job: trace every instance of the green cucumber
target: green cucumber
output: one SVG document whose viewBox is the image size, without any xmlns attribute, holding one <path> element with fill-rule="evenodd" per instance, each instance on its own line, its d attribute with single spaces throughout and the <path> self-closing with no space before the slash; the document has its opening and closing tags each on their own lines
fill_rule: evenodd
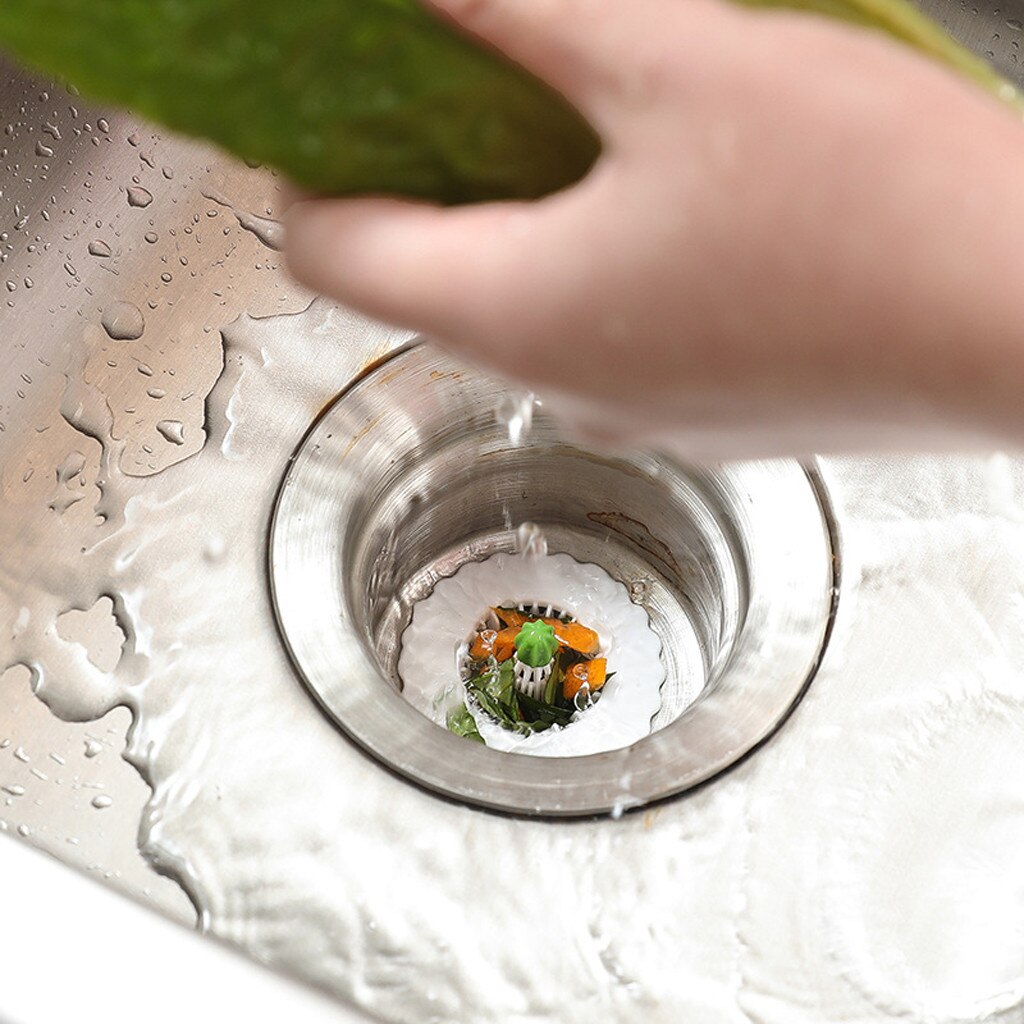
<svg viewBox="0 0 1024 1024">
<path fill-rule="evenodd" d="M 214 141 L 249 162 L 271 165 L 308 190 L 338 195 L 395 194 L 446 203 L 537 198 L 570 185 L 585 175 L 601 151 L 597 134 L 563 98 L 510 61 L 468 39 L 411 0 L 41 0 L 0 0 L 0 45 L 28 65 L 67 80 L 89 97 L 124 105 L 175 130 Z M 904 0 L 739 0 L 751 6 L 785 6 L 824 14 L 883 30 L 949 65 L 1020 107 L 1018 90 Z"/>
<path fill-rule="evenodd" d="M 370 193 L 398 194 L 446 203 L 540 197 L 582 178 L 599 154 L 599 140 L 581 116 L 558 95 L 508 60 L 474 43 L 434 17 L 413 0 L 87 0 L 0 0 L 0 45 L 28 65 L 67 80 L 87 96 L 124 105 L 175 130 L 214 141 L 249 162 L 271 165 L 308 190 L 339 195 Z"/>
</svg>

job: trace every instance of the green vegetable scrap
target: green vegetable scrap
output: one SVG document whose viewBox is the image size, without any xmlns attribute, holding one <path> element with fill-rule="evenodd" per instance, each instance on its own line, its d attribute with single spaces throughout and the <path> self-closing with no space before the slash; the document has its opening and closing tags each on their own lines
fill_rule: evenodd
<svg viewBox="0 0 1024 1024">
<path fill-rule="evenodd" d="M 467 695 L 491 718 L 504 728 L 523 735 L 544 731 L 554 725 L 564 727 L 571 722 L 576 709 L 571 704 L 567 706 L 538 700 L 516 690 L 513 684 L 514 669 L 511 661 L 502 663 L 497 672 L 491 671 L 482 673 L 471 678 L 466 684 Z"/>
<path fill-rule="evenodd" d="M 173 129 L 212 140 L 247 161 L 272 165 L 306 188 L 334 194 L 393 193 L 450 203 L 541 196 L 574 182 L 586 173 L 599 152 L 599 140 L 582 118 L 561 97 L 507 60 L 481 47 L 408 0 L 156 0 L 0 0 L 0 45 L 31 66 L 65 78 L 89 96 L 126 105 Z"/>
<path fill-rule="evenodd" d="M 448 712 L 446 720 L 447 728 L 456 735 L 481 743 L 485 742 L 478 730 L 476 722 L 465 703 Z"/>
<path fill-rule="evenodd" d="M 597 135 L 565 100 L 518 67 L 430 15 L 416 0 L 304 0 L 292 4 L 255 0 L 0 0 L 0 45 L 31 66 L 65 78 L 89 96 L 126 105 L 172 129 L 211 140 L 248 161 L 272 165 L 306 188 L 333 194 L 388 193 L 450 203 L 539 197 L 570 185 L 586 174 L 601 150 Z M 752 6 L 784 6 L 823 14 L 882 30 L 956 69 L 1021 108 L 1018 90 L 905 0 L 737 0 Z"/>
</svg>

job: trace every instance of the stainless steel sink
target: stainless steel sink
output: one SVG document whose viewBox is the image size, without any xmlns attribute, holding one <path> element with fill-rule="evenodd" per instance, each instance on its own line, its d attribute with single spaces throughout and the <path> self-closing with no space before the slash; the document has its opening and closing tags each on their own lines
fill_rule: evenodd
<svg viewBox="0 0 1024 1024">
<path fill-rule="evenodd" d="M 278 251 L 279 180 L 8 68 L 2 74 L 0 233 L 0 670 L 0 792 L 0 829 L 158 910 L 386 1020 L 413 1020 L 1017 1021 L 1023 1011 L 1022 877 L 1011 853 L 1024 837 L 1024 788 L 1015 738 L 1023 721 L 1024 464 L 1009 458 L 824 461 L 819 470 L 831 548 L 842 537 L 843 578 L 835 631 L 814 685 L 781 732 L 773 732 L 804 690 L 830 627 L 832 564 L 815 576 L 813 640 L 781 692 L 765 686 L 756 700 L 771 712 L 741 735 L 665 729 L 652 739 L 650 765 L 617 765 L 615 786 L 590 785 L 585 763 L 553 781 L 534 766 L 512 779 L 496 761 L 465 759 L 408 719 L 390 729 L 372 694 L 361 694 L 363 735 L 343 686 L 325 715 L 307 690 L 278 630 L 267 563 L 273 510 L 293 457 L 333 400 L 410 338 L 313 298 L 287 278 Z M 929 0 L 924 7 L 1018 82 L 1024 2 L 978 7 Z M 433 522 L 454 527 L 426 540 L 416 565 L 388 550 L 338 572 L 384 594 L 470 539 L 437 493 Z M 387 678 L 396 624 L 374 619 L 357 640 L 368 678 Z M 665 759 L 704 756 L 708 734 L 721 740 L 711 768 L 664 775 Z M 0 944 L 5 965 L 26 979 L 37 966 L 8 935 Z M 38 877 L 0 840 L 0 877 Z M 358 426 L 326 443 L 340 459 L 361 451 Z M 759 751 L 717 782 L 669 800 L 765 742 Z M 526 820 L 534 811 L 562 813 L 579 792 L 575 821 Z M 382 506 L 365 539 L 403 522 Z M 409 769 L 421 744 L 431 749 L 428 779 Z M 778 663 L 770 634 L 760 638 L 759 664 Z M 72 902 L 66 878 L 54 875 L 52 898 Z M 472 368 L 438 366 L 446 381 Z"/>
</svg>

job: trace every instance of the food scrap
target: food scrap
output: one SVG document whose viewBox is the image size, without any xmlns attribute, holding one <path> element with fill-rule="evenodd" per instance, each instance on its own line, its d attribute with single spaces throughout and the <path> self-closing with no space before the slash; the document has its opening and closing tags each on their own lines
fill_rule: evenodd
<svg viewBox="0 0 1024 1024">
<path fill-rule="evenodd" d="M 604 687 L 614 673 L 608 674 L 606 658 L 598 656 L 602 647 L 598 633 L 566 616 L 539 616 L 511 607 L 492 607 L 487 622 L 476 631 L 468 644 L 468 675 L 464 682 L 466 700 L 447 714 L 447 727 L 456 734 L 483 744 L 475 713 L 482 712 L 503 728 L 526 735 L 568 725 L 599 700 Z"/>
</svg>

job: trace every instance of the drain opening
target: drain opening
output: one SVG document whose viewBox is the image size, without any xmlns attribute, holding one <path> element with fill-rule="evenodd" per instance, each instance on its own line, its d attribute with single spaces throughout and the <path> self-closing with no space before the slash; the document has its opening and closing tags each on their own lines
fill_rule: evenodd
<svg viewBox="0 0 1024 1024">
<path fill-rule="evenodd" d="M 587 815 L 636 806 L 685 791 L 724 770 L 769 737 L 800 698 L 820 659 L 834 612 L 835 554 L 824 493 L 797 462 L 773 462 L 691 470 L 651 455 L 608 456 L 572 442 L 542 412 L 517 445 L 494 413 L 502 384 L 423 345 L 401 352 L 356 381 L 315 423 L 292 461 L 278 496 L 270 538 L 271 581 L 278 623 L 295 668 L 328 715 L 351 739 L 398 774 L 439 793 L 482 807 L 539 815 Z M 452 734 L 434 703 L 440 689 L 460 683 L 458 651 L 487 610 L 502 603 L 550 605 L 592 628 L 607 647 L 607 670 L 617 672 L 596 704 L 567 727 L 526 736 L 495 726 L 485 745 Z M 540 523 L 550 551 L 524 578 L 514 523 Z M 629 615 L 654 668 L 633 685 L 641 656 L 621 657 Z M 435 599 L 446 627 L 410 633 Z M 590 747 L 540 750 L 582 741 L 591 731 L 608 733 Z M 429 663 L 414 671 L 410 657 Z"/>
<path fill-rule="evenodd" d="M 660 641 L 645 610 L 633 600 L 630 590 L 597 565 L 579 562 L 567 555 L 500 554 L 462 566 L 453 576 L 440 580 L 431 593 L 413 607 L 410 623 L 403 633 L 398 668 L 405 699 L 439 726 L 496 750 L 541 756 L 577 756 L 624 748 L 648 736 L 662 704 L 661 693 L 666 677 Z M 700 660 L 694 638 L 695 669 L 698 673 Z"/>
</svg>

